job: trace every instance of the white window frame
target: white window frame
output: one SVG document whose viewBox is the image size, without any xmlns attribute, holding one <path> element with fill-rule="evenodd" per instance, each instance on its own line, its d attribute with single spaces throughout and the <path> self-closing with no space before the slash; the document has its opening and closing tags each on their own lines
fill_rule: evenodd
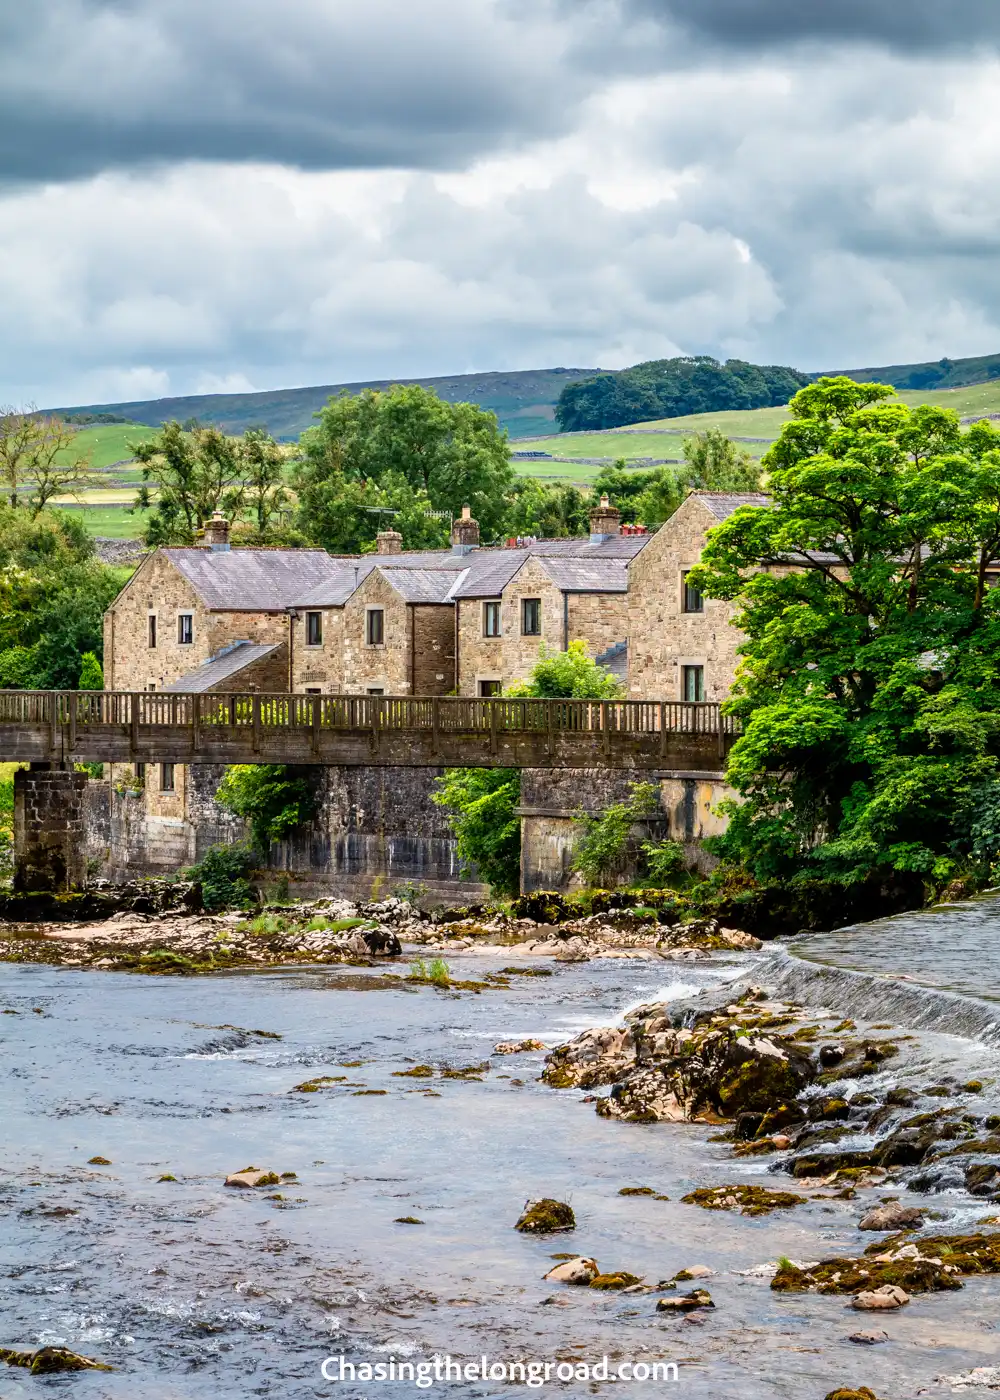
<svg viewBox="0 0 1000 1400">
<path fill-rule="evenodd" d="M 193 645 L 194 641 L 194 615 L 192 611 L 180 611 L 177 615 L 177 639 L 178 645 Z M 185 619 L 187 621 L 189 636 L 186 638 L 183 636 Z"/>
<path fill-rule="evenodd" d="M 484 639 L 496 640 L 503 636 L 502 622 L 502 599 L 497 599 L 484 600 L 482 607 L 482 635 Z M 496 632 L 489 632 L 487 624 L 488 618 L 493 614 L 495 609 Z"/>
</svg>

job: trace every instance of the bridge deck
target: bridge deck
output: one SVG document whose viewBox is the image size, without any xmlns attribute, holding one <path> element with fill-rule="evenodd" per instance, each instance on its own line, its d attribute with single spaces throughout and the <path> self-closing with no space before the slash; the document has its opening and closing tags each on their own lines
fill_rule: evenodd
<svg viewBox="0 0 1000 1400">
<path fill-rule="evenodd" d="M 600 767 L 643 770 L 717 768 L 736 735 L 736 723 L 715 704 L 662 701 L 606 701 L 495 698 L 491 699 L 281 694 L 189 694 L 170 692 L 54 692 L 0 691 L 0 759 L 7 761 L 73 762 L 278 763 L 366 766 Z"/>
</svg>

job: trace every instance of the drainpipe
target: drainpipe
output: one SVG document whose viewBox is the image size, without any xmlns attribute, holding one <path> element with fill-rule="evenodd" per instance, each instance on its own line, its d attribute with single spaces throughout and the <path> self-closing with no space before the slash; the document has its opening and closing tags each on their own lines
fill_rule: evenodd
<svg viewBox="0 0 1000 1400">
<path fill-rule="evenodd" d="M 289 614 L 288 655 L 288 692 L 293 694 L 294 688 L 294 667 L 293 658 L 294 636 L 294 627 L 298 614 L 296 609 L 290 609 Z"/>
<path fill-rule="evenodd" d="M 568 592 L 563 592 L 563 652 L 568 651 L 569 639 L 569 611 L 568 604 L 569 596 Z"/>
<path fill-rule="evenodd" d="M 459 619 L 460 601 L 456 598 L 453 603 L 455 614 L 454 639 L 453 687 L 456 694 L 461 694 L 460 679 L 459 634 Z"/>
<path fill-rule="evenodd" d="M 409 604 L 410 618 L 410 693 L 412 697 L 416 694 L 415 678 L 415 626 L 416 608 L 414 604 Z"/>
</svg>

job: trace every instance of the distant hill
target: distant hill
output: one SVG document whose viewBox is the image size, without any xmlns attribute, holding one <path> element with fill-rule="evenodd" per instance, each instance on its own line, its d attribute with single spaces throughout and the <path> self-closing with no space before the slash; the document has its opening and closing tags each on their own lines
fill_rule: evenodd
<svg viewBox="0 0 1000 1400">
<path fill-rule="evenodd" d="M 824 374 L 840 374 L 860 382 L 880 382 L 890 384 L 899 389 L 909 390 L 961 388 L 1000 378 L 1000 352 L 989 355 L 955 359 L 943 358 L 938 361 L 857 369 L 823 371 Z"/>
<path fill-rule="evenodd" d="M 557 368 L 420 378 L 385 379 L 239 394 L 194 395 L 124 403 L 81 405 L 52 410 L 75 417 L 100 415 L 104 421 L 126 421 L 158 427 L 165 421 L 196 419 L 239 434 L 249 426 L 266 426 L 278 440 L 292 440 L 313 423 L 313 415 L 333 395 L 344 390 L 357 392 L 364 388 L 385 388 L 394 383 L 416 383 L 430 387 L 448 401 L 471 401 L 494 411 L 513 439 L 547 436 L 555 430 L 555 409 L 565 386 L 607 374 L 595 368 Z M 843 374 L 860 382 L 881 381 L 904 390 L 945 390 L 1000 380 L 1000 352 L 993 355 L 846 370 L 829 370 L 801 376 L 804 381 L 825 374 Z M 626 414 L 622 423 L 637 422 L 661 415 L 658 408 L 638 402 L 633 406 L 637 417 Z M 789 376 L 788 389 L 793 392 L 792 376 L 798 377 L 798 371 L 782 371 Z"/>
<path fill-rule="evenodd" d="M 314 422 L 313 416 L 331 397 L 346 389 L 354 394 L 365 388 L 384 389 L 395 383 L 418 384 L 434 389 L 444 400 L 472 402 L 493 411 L 514 439 L 553 431 L 555 405 L 565 384 L 596 374 L 595 369 L 558 367 L 549 369 L 459 375 L 443 377 L 386 379 L 240 394 L 195 395 L 124 403 L 75 406 L 54 410 L 66 415 L 102 415 L 157 427 L 165 421 L 197 419 L 202 423 L 215 425 L 230 433 L 241 433 L 249 426 L 264 426 L 279 440 L 294 440 Z"/>
</svg>

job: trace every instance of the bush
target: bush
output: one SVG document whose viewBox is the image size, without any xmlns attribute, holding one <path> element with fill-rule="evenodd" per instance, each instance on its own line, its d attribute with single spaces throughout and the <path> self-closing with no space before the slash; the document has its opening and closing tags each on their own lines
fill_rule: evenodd
<svg viewBox="0 0 1000 1400">
<path fill-rule="evenodd" d="M 78 683 L 78 689 L 82 691 L 90 690 L 95 691 L 104 689 L 104 678 L 101 663 L 93 651 L 87 651 L 82 657 Z"/>
<path fill-rule="evenodd" d="M 496 769 L 451 769 L 438 780 L 438 789 L 431 800 L 449 809 L 449 821 L 457 840 L 457 850 L 464 874 L 474 869 L 495 893 L 517 893 L 520 882 L 520 818 L 515 812 L 520 800 L 520 770 Z"/>
<path fill-rule="evenodd" d="M 272 841 L 283 839 L 311 817 L 315 809 L 315 799 L 306 778 L 287 765 L 233 765 L 227 769 L 215 799 L 220 805 L 249 822 L 255 848 L 263 856 L 269 851 Z"/>
<path fill-rule="evenodd" d="M 573 868 L 581 873 L 590 885 L 609 885 L 614 883 L 637 858 L 641 849 L 631 834 L 636 823 L 655 814 L 659 809 L 659 793 L 655 783 L 639 782 L 630 785 L 630 797 L 624 801 L 612 804 L 597 818 L 581 812 L 575 819 L 581 834 L 574 856 Z"/>
<path fill-rule="evenodd" d="M 667 840 L 660 842 L 643 842 L 641 848 L 644 855 L 650 883 L 654 887 L 668 886 L 684 872 L 685 856 L 683 843 Z"/>
<path fill-rule="evenodd" d="M 201 885 L 203 904 L 206 910 L 213 911 L 229 908 L 248 908 L 256 902 L 253 888 L 249 878 L 255 864 L 255 852 L 246 844 L 211 846 L 201 861 L 186 872 L 188 877 Z"/>
</svg>

